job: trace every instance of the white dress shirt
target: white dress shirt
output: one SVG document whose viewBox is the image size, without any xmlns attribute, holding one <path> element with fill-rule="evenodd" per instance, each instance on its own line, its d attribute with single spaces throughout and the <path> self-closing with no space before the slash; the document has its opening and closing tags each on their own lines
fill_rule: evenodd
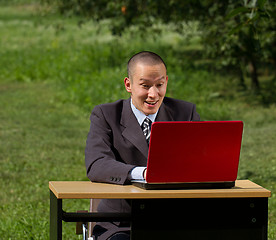
<svg viewBox="0 0 276 240">
<path fill-rule="evenodd" d="M 152 122 L 152 123 L 154 122 L 158 113 L 158 110 L 155 114 L 147 115 L 146 115 L 135 107 L 131 98 L 131 108 L 140 126 L 142 126 L 142 124 L 147 116 Z M 143 180 L 144 178 L 144 172 L 146 168 L 147 167 L 136 167 L 131 170 L 130 175 L 131 180 Z"/>
</svg>

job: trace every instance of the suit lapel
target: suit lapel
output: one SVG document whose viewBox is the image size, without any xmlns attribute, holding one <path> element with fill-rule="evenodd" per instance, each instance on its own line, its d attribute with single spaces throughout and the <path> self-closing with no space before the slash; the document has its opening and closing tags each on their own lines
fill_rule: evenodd
<svg viewBox="0 0 276 240">
<path fill-rule="evenodd" d="M 131 109 L 130 103 L 130 99 L 128 99 L 124 101 L 124 102 L 122 111 L 121 124 L 124 128 L 123 132 L 122 130 L 122 135 L 132 143 L 145 157 L 147 160 L 148 154 L 148 145 L 142 131 L 141 127 Z"/>
<path fill-rule="evenodd" d="M 130 103 L 130 99 L 128 99 L 124 101 L 123 105 L 121 121 L 120 123 L 124 128 L 122 132 L 122 135 L 132 143 L 145 157 L 147 160 L 148 154 L 148 145 L 142 131 L 141 127 L 131 109 Z M 173 118 L 169 108 L 163 102 L 158 112 L 156 119 L 156 121 L 173 121 Z"/>
</svg>

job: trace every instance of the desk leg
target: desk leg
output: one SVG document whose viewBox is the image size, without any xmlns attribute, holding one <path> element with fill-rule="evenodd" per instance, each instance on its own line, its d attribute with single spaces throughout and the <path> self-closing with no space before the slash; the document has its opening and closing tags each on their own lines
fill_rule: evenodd
<svg viewBox="0 0 276 240">
<path fill-rule="evenodd" d="M 61 199 L 57 199 L 55 195 L 54 195 L 52 191 L 50 191 L 50 240 L 61 240 L 62 238 L 62 201 Z"/>
</svg>

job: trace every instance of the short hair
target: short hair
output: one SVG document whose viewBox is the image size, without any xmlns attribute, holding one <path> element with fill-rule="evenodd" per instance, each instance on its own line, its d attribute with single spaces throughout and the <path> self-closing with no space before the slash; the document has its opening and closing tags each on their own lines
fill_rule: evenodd
<svg viewBox="0 0 276 240">
<path fill-rule="evenodd" d="M 133 70 L 136 65 L 136 64 L 141 62 L 148 65 L 152 66 L 154 65 L 163 64 L 165 67 L 166 69 L 166 65 L 165 63 L 161 57 L 155 53 L 148 51 L 143 51 L 138 53 L 137 53 L 130 58 L 127 65 L 127 69 L 128 77 L 130 78 L 133 72 Z"/>
</svg>

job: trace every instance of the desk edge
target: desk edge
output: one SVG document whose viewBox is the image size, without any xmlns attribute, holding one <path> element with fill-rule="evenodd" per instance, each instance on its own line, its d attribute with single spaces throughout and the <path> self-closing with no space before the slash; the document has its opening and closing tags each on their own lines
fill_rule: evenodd
<svg viewBox="0 0 276 240">
<path fill-rule="evenodd" d="M 49 188 L 52 193 L 55 193 L 53 194 L 57 197 L 55 198 L 60 198 L 58 193 L 53 184 L 51 183 L 53 182 L 57 182 L 55 181 L 49 181 Z"/>
<path fill-rule="evenodd" d="M 151 192 L 151 190 L 143 190 L 143 192 L 129 193 L 122 197 L 121 193 L 113 194 L 113 198 L 104 193 L 66 193 L 59 193 L 57 189 L 54 186 L 53 182 L 65 182 L 63 181 L 49 181 L 49 188 L 54 194 L 58 199 L 92 199 L 90 198 L 98 199 L 102 199 L 106 198 L 111 199 L 142 199 L 149 198 L 147 199 L 154 198 L 183 198 L 181 194 L 175 193 L 174 196 L 167 197 L 167 193 L 162 193 L 157 196 L 156 192 Z M 259 198 L 267 198 L 271 197 L 271 191 L 268 190 L 257 184 L 253 182 L 256 186 L 256 188 L 252 188 L 253 192 L 247 191 L 243 192 L 231 193 L 231 196 L 224 192 L 213 194 L 212 198 L 250 198 L 254 197 Z M 205 193 L 191 192 L 188 197 L 186 196 L 185 198 L 210 198 L 210 193 Z M 243 181 L 250 181 L 248 180 L 240 180 Z M 70 182 L 72 181 L 67 181 Z"/>
</svg>

